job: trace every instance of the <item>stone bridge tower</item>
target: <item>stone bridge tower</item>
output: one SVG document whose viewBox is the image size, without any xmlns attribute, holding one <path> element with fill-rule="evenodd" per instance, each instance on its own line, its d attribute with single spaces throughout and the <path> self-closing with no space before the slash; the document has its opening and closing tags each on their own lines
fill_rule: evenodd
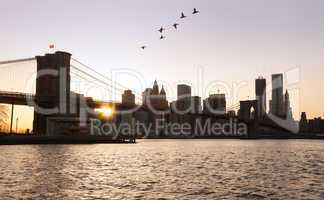
<svg viewBox="0 0 324 200">
<path fill-rule="evenodd" d="M 59 116 L 66 115 L 70 113 L 70 66 L 71 54 L 69 53 L 59 51 L 53 54 L 47 54 L 44 56 L 36 56 L 37 64 L 36 92 L 35 99 L 35 107 L 33 129 L 36 134 L 46 134 L 47 120 L 48 116 Z"/>
</svg>

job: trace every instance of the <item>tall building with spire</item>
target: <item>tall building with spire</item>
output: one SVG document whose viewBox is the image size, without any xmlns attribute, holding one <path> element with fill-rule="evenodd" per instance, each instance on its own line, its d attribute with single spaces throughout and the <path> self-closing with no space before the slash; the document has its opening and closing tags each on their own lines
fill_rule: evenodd
<svg viewBox="0 0 324 200">
<path fill-rule="evenodd" d="M 148 108 L 159 110 L 164 110 L 168 109 L 168 102 L 166 97 L 166 93 L 164 88 L 163 85 L 160 91 L 159 88 L 157 81 L 155 80 L 152 88 L 148 88 L 142 93 L 143 101 L 143 105 Z"/>
<path fill-rule="evenodd" d="M 286 91 L 285 96 L 284 106 L 285 104 L 284 109 L 285 114 L 284 112 L 284 114 L 286 118 L 286 119 L 291 120 L 293 120 L 292 107 L 291 109 L 290 100 L 289 94 L 287 89 Z"/>
<path fill-rule="evenodd" d="M 308 120 L 307 117 L 306 112 L 302 112 L 301 117 L 299 123 L 299 129 L 300 133 L 307 133 L 309 130 Z"/>
<path fill-rule="evenodd" d="M 166 100 L 166 93 L 164 89 L 163 84 L 162 86 L 159 96 L 160 94 L 160 96 L 162 100 Z"/>
<path fill-rule="evenodd" d="M 155 79 L 153 86 L 152 93 L 150 94 L 155 95 L 159 95 L 159 87 L 157 82 Z"/>
</svg>

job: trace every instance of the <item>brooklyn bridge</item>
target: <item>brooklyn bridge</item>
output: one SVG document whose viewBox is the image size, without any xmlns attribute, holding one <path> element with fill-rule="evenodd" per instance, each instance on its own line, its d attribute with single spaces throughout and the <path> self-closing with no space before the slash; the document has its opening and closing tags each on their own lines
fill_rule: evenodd
<svg viewBox="0 0 324 200">
<path fill-rule="evenodd" d="M 12 80 L 7 81 L 7 85 L 3 85 L 0 92 L 0 103 L 11 105 L 10 133 L 13 133 L 13 115 L 15 106 L 19 105 L 24 106 L 30 106 L 34 108 L 34 113 L 33 132 L 36 134 L 45 134 L 47 125 L 48 117 L 63 116 L 72 116 L 76 117 L 80 116 L 80 98 L 83 98 L 84 102 L 92 109 L 101 108 L 107 105 L 117 105 L 119 104 L 111 101 L 95 100 L 89 97 L 85 97 L 80 93 L 80 89 L 85 85 L 105 90 L 110 95 L 120 95 L 123 91 L 129 89 L 114 81 L 101 73 L 97 72 L 88 66 L 73 58 L 69 53 L 59 51 L 52 54 L 47 54 L 43 56 L 37 56 L 33 58 L 29 58 L 14 60 L 0 62 L 0 69 L 4 80 L 6 76 L 8 77 L 10 73 L 15 74 Z M 11 84 L 15 86 L 18 91 L 10 91 Z M 137 103 L 141 101 L 140 96 L 136 96 Z M 24 77 L 24 80 L 19 80 L 20 75 Z M 45 110 L 45 113 L 40 112 L 39 109 Z M 71 87 L 71 82 L 75 85 Z M 3 89 L 7 86 L 8 90 Z M 47 111 L 51 114 L 46 114 Z"/>
</svg>

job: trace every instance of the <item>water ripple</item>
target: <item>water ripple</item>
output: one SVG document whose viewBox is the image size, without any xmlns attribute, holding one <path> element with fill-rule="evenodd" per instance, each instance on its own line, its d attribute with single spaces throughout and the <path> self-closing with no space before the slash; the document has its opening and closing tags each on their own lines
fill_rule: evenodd
<svg viewBox="0 0 324 200">
<path fill-rule="evenodd" d="M 19 146 L 0 146 L 0 191 L 1 199 L 65 199 L 69 200 L 82 199 L 193 199 L 324 199 L 324 141 L 308 140 L 292 140 L 288 141 L 268 140 L 253 141 L 227 140 L 140 140 L 138 144 L 122 145 L 117 144 L 79 145 L 41 145 Z"/>
</svg>

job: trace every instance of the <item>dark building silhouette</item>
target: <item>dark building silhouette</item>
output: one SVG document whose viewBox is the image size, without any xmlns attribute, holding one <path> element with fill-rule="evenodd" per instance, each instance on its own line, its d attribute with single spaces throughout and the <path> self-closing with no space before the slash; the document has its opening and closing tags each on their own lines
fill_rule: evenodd
<svg viewBox="0 0 324 200">
<path fill-rule="evenodd" d="M 321 117 L 317 117 L 319 118 L 316 118 L 309 120 L 308 125 L 308 134 L 310 135 L 323 134 L 324 132 L 324 121 Z"/>
<path fill-rule="evenodd" d="M 143 101 L 143 106 L 149 109 L 151 109 L 151 111 L 156 110 L 167 110 L 169 107 L 168 102 L 166 97 L 166 93 L 164 88 L 163 85 L 160 91 L 159 88 L 159 87 L 156 80 L 155 79 L 153 86 L 153 88 L 148 88 L 142 93 Z"/>
<path fill-rule="evenodd" d="M 201 101 L 201 97 L 197 96 L 191 96 L 191 87 L 187 85 L 181 84 L 177 86 L 177 92 L 178 96 L 177 100 L 173 102 L 170 104 L 171 110 L 174 113 L 183 114 L 187 114 L 189 113 L 194 114 L 201 113 L 202 111 Z"/>
<path fill-rule="evenodd" d="M 183 84 L 179 84 L 177 87 L 177 99 L 179 100 L 187 97 L 191 97 L 191 87 L 187 85 Z"/>
<path fill-rule="evenodd" d="M 151 95 L 159 95 L 159 87 L 156 80 L 155 79 L 153 86 L 152 92 Z"/>
<path fill-rule="evenodd" d="M 226 101 L 225 94 L 213 94 L 208 97 L 208 98 L 204 100 L 203 111 L 205 114 L 222 115 L 226 114 Z"/>
<path fill-rule="evenodd" d="M 198 114 L 202 112 L 201 99 L 201 97 L 197 96 L 193 96 L 189 99 L 191 99 L 191 106 L 192 108 L 190 112 L 194 114 Z"/>
<path fill-rule="evenodd" d="M 146 88 L 144 92 L 142 94 L 142 101 L 143 105 L 147 105 L 149 103 L 151 94 L 152 92 L 152 88 Z"/>
<path fill-rule="evenodd" d="M 122 93 L 122 105 L 126 106 L 127 107 L 131 107 L 135 106 L 135 96 L 132 92 L 131 90 L 126 90 L 125 90 L 123 95 Z"/>
<path fill-rule="evenodd" d="M 236 117 L 236 113 L 235 110 L 229 110 L 227 113 L 228 116 L 232 118 L 235 117 Z"/>
<path fill-rule="evenodd" d="M 176 130 L 177 134 L 183 135 L 190 135 L 192 136 L 194 129 L 196 126 L 196 120 L 201 121 L 202 120 L 201 115 L 202 114 L 201 97 L 197 96 L 191 96 L 191 87 L 187 85 L 182 84 L 177 86 L 178 91 L 177 92 L 178 96 L 177 100 L 173 102 L 170 104 L 171 110 L 169 117 L 169 122 L 173 124 L 175 123 L 184 125 L 185 124 L 190 124 L 190 125 L 192 129 L 190 130 Z M 174 132 L 174 130 L 171 131 Z"/>
<path fill-rule="evenodd" d="M 163 85 L 160 91 L 159 87 L 156 80 L 155 79 L 153 86 L 153 88 L 147 88 L 143 93 L 143 110 L 147 112 L 147 119 L 147 123 L 151 123 L 153 126 L 157 128 L 153 134 L 155 134 L 155 136 L 160 135 L 164 133 L 164 128 L 167 121 L 168 116 L 169 106 L 166 96 L 166 93 L 164 88 Z M 143 112 L 140 114 L 142 119 L 145 114 Z M 159 124 L 159 128 L 156 127 L 157 123 Z"/>
<path fill-rule="evenodd" d="M 300 122 L 299 120 L 299 125 L 300 133 L 307 133 L 309 130 L 307 117 L 306 112 L 302 112 Z"/>
<path fill-rule="evenodd" d="M 57 52 L 53 54 L 47 54 L 44 56 L 36 56 L 37 64 L 37 72 L 38 76 L 36 80 L 36 96 L 35 100 L 39 108 L 46 109 L 53 109 L 51 113 L 45 114 L 35 110 L 34 115 L 33 129 L 35 133 L 40 134 L 46 134 L 47 120 L 49 116 L 53 117 L 60 114 L 62 115 L 66 115 L 70 113 L 70 64 L 71 54 L 64 52 Z M 51 74 L 47 72 L 55 72 Z"/>
<path fill-rule="evenodd" d="M 272 100 L 269 100 L 269 113 L 273 113 L 272 104 L 273 106 L 272 101 Z"/>
<path fill-rule="evenodd" d="M 167 101 L 166 100 L 166 93 L 164 88 L 162 84 L 162 87 L 159 95 L 160 95 L 161 100 Z"/>
<path fill-rule="evenodd" d="M 289 94 L 287 89 L 285 95 L 284 108 L 284 115 L 287 120 L 293 120 L 292 107 L 291 109 L 290 100 Z"/>
<path fill-rule="evenodd" d="M 187 85 L 183 84 L 181 84 L 177 86 L 177 100 L 171 103 L 171 111 L 179 114 L 183 114 L 191 112 L 191 109 L 192 111 L 194 105 L 192 104 L 194 103 L 192 98 L 191 95 L 191 87 Z"/>
<path fill-rule="evenodd" d="M 238 114 L 239 118 L 240 119 L 244 121 L 258 120 L 259 118 L 258 113 L 258 101 L 256 100 L 249 100 L 245 101 L 240 101 L 240 109 Z"/>
<path fill-rule="evenodd" d="M 259 77 L 259 78 L 255 80 L 255 91 L 256 99 L 258 102 L 258 106 L 257 104 L 258 110 L 258 114 L 260 117 L 264 117 L 266 114 L 266 110 L 267 108 L 266 103 L 267 105 L 266 96 L 266 79 Z"/>
<path fill-rule="evenodd" d="M 324 120 L 320 117 L 308 120 L 305 112 L 302 112 L 301 117 L 299 123 L 299 132 L 305 136 L 314 136 L 318 134 L 324 134 Z"/>
<path fill-rule="evenodd" d="M 283 74 L 273 74 L 272 77 L 272 93 L 271 108 L 270 112 L 274 115 L 279 117 L 283 117 L 284 108 L 283 85 Z"/>
</svg>

